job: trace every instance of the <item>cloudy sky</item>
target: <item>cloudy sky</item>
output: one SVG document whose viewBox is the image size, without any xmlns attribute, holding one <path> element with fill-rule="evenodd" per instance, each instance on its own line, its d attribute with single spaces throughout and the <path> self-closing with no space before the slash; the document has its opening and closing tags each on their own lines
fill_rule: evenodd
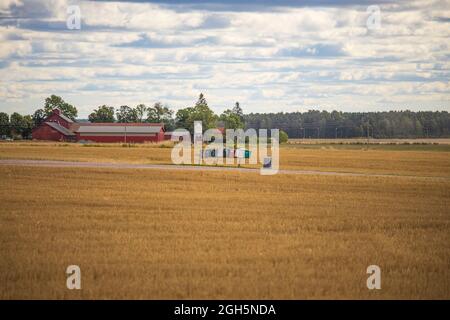
<svg viewBox="0 0 450 320">
<path fill-rule="evenodd" d="M 78 108 L 81 117 L 87 116 L 91 110 L 103 104 L 117 107 L 124 104 L 134 106 L 139 103 L 151 104 L 160 101 L 176 109 L 192 105 L 202 91 L 215 112 L 219 112 L 239 101 L 246 112 L 304 111 L 310 109 L 354 111 L 371 111 L 395 109 L 428 110 L 450 110 L 450 1 L 339 1 L 339 5 L 332 1 L 257 0 L 253 1 L 234 0 L 86 1 L 61 0 L 0 0 L 0 111 L 30 113 L 43 105 L 43 100 L 51 94 L 60 95 Z M 67 24 L 75 21 L 68 9 L 73 5 L 79 6 L 81 15 L 81 29 L 68 29 Z"/>
</svg>

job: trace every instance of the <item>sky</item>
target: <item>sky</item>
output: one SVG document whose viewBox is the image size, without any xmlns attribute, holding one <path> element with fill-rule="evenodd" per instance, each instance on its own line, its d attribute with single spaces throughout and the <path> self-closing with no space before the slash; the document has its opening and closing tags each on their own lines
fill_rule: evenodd
<svg viewBox="0 0 450 320">
<path fill-rule="evenodd" d="M 108 1 L 42 0 L 0 0 L 0 112 L 30 114 L 43 106 L 46 97 L 54 93 L 78 108 L 80 117 L 85 117 L 100 105 L 115 106 L 144 104 L 151 105 L 158 101 L 177 110 L 194 104 L 201 92 L 211 107 L 217 114 L 239 102 L 245 113 L 306 111 L 311 109 L 351 111 L 420 110 L 450 110 L 450 1 L 353 1 L 309 0 L 305 1 L 283 0 L 229 1 L 209 0 Z M 80 28 L 73 28 L 79 16 Z"/>
</svg>

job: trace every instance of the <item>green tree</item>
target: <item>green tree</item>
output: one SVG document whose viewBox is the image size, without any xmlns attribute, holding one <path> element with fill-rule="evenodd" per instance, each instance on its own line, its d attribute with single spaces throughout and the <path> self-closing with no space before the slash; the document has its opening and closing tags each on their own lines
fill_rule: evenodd
<svg viewBox="0 0 450 320">
<path fill-rule="evenodd" d="M 107 123 L 111 123 L 115 122 L 114 113 L 114 107 L 109 107 L 105 105 L 101 106 L 100 106 L 89 115 L 89 121 L 92 122 L 97 123 L 102 122 Z"/>
<path fill-rule="evenodd" d="M 189 130 L 191 116 L 193 112 L 194 108 L 192 107 L 186 107 L 188 108 L 180 109 L 176 112 L 176 117 L 175 122 L 176 120 L 176 126 L 179 128 L 187 129 Z"/>
<path fill-rule="evenodd" d="M 69 118 L 73 120 L 75 120 L 78 114 L 78 112 L 76 108 L 72 105 L 66 102 L 60 97 L 55 95 L 51 95 L 51 96 L 45 99 L 44 111 L 47 117 L 48 116 L 49 116 L 55 108 L 56 108 L 60 109 L 63 114 Z"/>
<path fill-rule="evenodd" d="M 30 115 L 25 115 L 23 118 L 24 122 L 24 126 L 22 132 L 22 137 L 27 139 L 31 138 L 32 131 L 34 127 L 34 121 L 32 116 Z"/>
<path fill-rule="evenodd" d="M 197 105 L 195 106 L 192 114 L 191 115 L 190 123 L 192 123 L 192 130 L 194 121 L 202 121 L 203 128 L 206 130 L 206 129 L 215 128 L 217 123 L 218 117 L 206 104 L 201 104 L 203 105 Z"/>
<path fill-rule="evenodd" d="M 201 93 L 197 102 L 194 107 L 190 107 L 178 110 L 176 116 L 176 123 L 179 128 L 184 128 L 188 130 L 193 134 L 194 126 L 194 121 L 202 121 L 202 125 L 204 130 L 216 127 L 218 117 L 209 107 L 205 98 L 203 94 Z"/>
<path fill-rule="evenodd" d="M 45 120 L 46 116 L 45 111 L 42 109 L 37 109 L 32 116 L 33 123 L 34 127 L 36 127 L 38 126 Z"/>
<path fill-rule="evenodd" d="M 124 105 L 117 109 L 116 111 L 117 121 L 120 123 L 129 123 L 138 122 L 138 117 L 135 109 L 125 105 Z"/>
<path fill-rule="evenodd" d="M 205 98 L 203 94 L 200 94 L 199 98 L 194 107 L 190 107 L 183 109 L 178 110 L 176 115 L 176 119 L 178 127 L 187 129 L 193 134 L 194 126 L 194 121 L 202 121 L 202 125 L 204 130 L 216 127 L 218 117 L 209 107 Z"/>
<path fill-rule="evenodd" d="M 136 122 L 143 122 L 144 118 L 144 117 L 147 113 L 148 107 L 144 104 L 139 104 L 134 108 L 134 112 L 136 116 Z"/>
<path fill-rule="evenodd" d="M 282 130 L 280 130 L 279 133 L 279 144 L 288 142 L 288 134 Z"/>
<path fill-rule="evenodd" d="M 244 124 L 241 119 L 241 118 L 238 113 L 236 113 L 234 107 L 233 110 L 228 109 L 226 110 L 221 114 L 219 119 L 224 122 L 226 130 L 227 129 L 235 129 L 244 128 Z"/>
<path fill-rule="evenodd" d="M 232 112 L 237 115 L 238 115 L 241 120 L 242 123 L 244 123 L 244 116 L 242 108 L 240 107 L 240 103 L 238 102 L 236 102 L 234 108 L 233 106 Z"/>
<path fill-rule="evenodd" d="M 194 131 L 194 121 L 202 121 L 203 129 L 215 128 L 217 123 L 218 118 L 216 114 L 209 108 L 208 103 L 203 93 L 201 93 L 194 107 L 190 107 L 178 110 L 176 114 L 176 121 L 177 127 L 186 129 L 193 133 Z"/>
<path fill-rule="evenodd" d="M 166 130 L 171 130 L 174 128 L 173 111 L 167 106 L 163 106 L 160 102 L 156 102 L 153 107 L 149 107 L 147 110 L 147 120 L 145 121 L 149 122 L 164 123 Z"/>
<path fill-rule="evenodd" d="M 206 99 L 203 94 L 204 93 L 200 93 L 198 101 L 196 102 L 196 106 L 201 105 L 206 105 L 206 106 L 208 105 Z"/>
<path fill-rule="evenodd" d="M 22 136 L 22 134 L 26 131 L 27 127 L 27 123 L 23 116 L 16 112 L 14 112 L 10 117 L 10 123 L 12 134 L 12 136 Z"/>
<path fill-rule="evenodd" d="M 415 120 L 415 130 L 414 134 L 416 137 L 420 137 L 423 136 L 423 127 L 419 120 Z"/>
<path fill-rule="evenodd" d="M 207 103 L 206 99 L 202 93 L 201 93 L 197 102 L 192 111 L 190 119 L 190 125 L 193 131 L 193 125 L 194 121 L 202 121 L 203 128 L 205 129 L 215 128 L 217 124 L 218 116 L 214 114 L 214 113 L 209 107 Z"/>
<path fill-rule="evenodd" d="M 10 136 L 10 123 L 8 114 L 3 112 L 0 112 L 0 136 Z"/>
</svg>

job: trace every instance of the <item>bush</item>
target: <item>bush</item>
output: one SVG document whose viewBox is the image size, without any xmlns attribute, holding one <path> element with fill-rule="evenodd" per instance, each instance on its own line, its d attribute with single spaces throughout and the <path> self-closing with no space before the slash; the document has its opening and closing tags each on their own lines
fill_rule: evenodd
<svg viewBox="0 0 450 320">
<path fill-rule="evenodd" d="M 285 132 L 281 130 L 280 129 L 279 136 L 279 140 L 280 144 L 283 143 L 289 142 L 288 141 L 288 134 Z"/>
</svg>

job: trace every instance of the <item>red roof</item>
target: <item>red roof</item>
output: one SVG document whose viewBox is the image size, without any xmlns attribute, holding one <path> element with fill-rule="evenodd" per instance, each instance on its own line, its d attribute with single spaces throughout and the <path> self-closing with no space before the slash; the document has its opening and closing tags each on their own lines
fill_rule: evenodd
<svg viewBox="0 0 450 320">
<path fill-rule="evenodd" d="M 161 127 L 163 131 L 165 131 L 164 124 L 162 123 L 96 123 L 82 122 L 78 122 L 76 123 L 72 123 L 70 127 L 70 130 L 77 132 L 80 127 L 132 127 Z"/>
<path fill-rule="evenodd" d="M 75 134 L 75 133 L 64 127 L 55 122 L 45 122 L 43 123 L 53 128 L 61 133 L 66 136 L 74 136 Z"/>
<path fill-rule="evenodd" d="M 80 122 L 78 123 L 76 123 L 80 126 L 161 126 L 161 127 L 165 125 L 162 123 L 115 123 L 92 123 L 84 122 L 86 123 Z"/>
</svg>

